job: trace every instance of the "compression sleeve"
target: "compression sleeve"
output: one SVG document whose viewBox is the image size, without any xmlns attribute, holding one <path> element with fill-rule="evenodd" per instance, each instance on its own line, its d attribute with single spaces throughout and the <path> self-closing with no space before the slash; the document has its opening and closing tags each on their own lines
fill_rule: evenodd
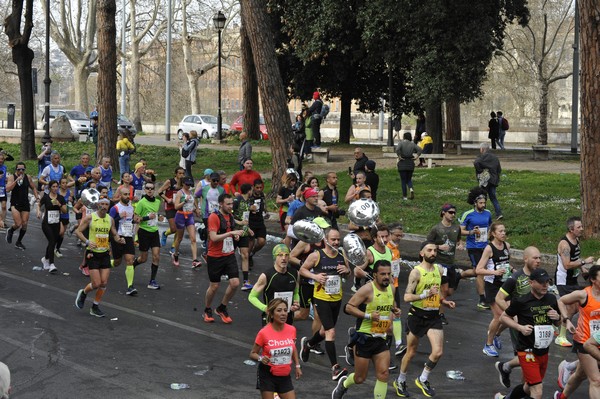
<svg viewBox="0 0 600 399">
<path fill-rule="evenodd" d="M 256 290 L 252 289 L 249 295 L 249 302 L 257 308 L 263 312 L 265 312 L 267 308 L 267 305 L 266 305 L 260 301 L 259 297 L 260 293 Z"/>
</svg>

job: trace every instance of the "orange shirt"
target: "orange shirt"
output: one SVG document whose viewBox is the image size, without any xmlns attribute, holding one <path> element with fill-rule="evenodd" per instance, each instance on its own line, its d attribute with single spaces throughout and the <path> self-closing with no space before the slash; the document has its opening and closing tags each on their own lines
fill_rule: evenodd
<svg viewBox="0 0 600 399">
<path fill-rule="evenodd" d="M 577 342 L 581 344 L 585 343 L 590 337 L 592 332 L 600 331 L 600 301 L 596 300 L 593 295 L 591 286 L 589 286 L 584 289 L 587 295 L 587 300 L 584 306 L 579 308 L 579 319 L 573 339 Z"/>
</svg>

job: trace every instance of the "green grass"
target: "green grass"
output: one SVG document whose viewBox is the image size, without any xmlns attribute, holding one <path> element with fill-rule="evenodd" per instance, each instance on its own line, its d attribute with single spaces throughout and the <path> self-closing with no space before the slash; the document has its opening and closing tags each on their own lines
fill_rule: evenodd
<svg viewBox="0 0 600 399">
<path fill-rule="evenodd" d="M 565 232 L 565 221 L 569 216 L 581 214 L 579 176 L 575 174 L 546 173 L 523 171 L 504 171 L 497 194 L 502 208 L 509 241 L 514 248 L 522 249 L 533 244 L 546 253 L 555 253 L 558 241 Z M 413 178 L 416 196 L 414 201 L 403 201 L 399 177 L 396 170 L 378 170 L 381 180 L 378 194 L 383 222 L 401 222 L 406 232 L 414 234 L 426 234 L 432 226 L 439 221 L 439 209 L 443 203 L 450 202 L 456 206 L 458 215 L 471 208 L 466 202 L 467 193 L 476 183 L 473 169 L 464 167 L 442 167 L 430 169 L 416 169 Z M 147 159 L 149 167 L 157 171 L 159 180 L 163 181 L 171 177 L 179 160 L 177 148 L 140 145 L 132 160 L 132 166 L 140 157 Z M 201 147 L 194 170 L 199 174 L 206 167 L 225 170 L 230 178 L 237 170 L 237 151 L 216 151 Z M 81 152 L 93 152 L 93 145 L 88 143 L 61 143 L 54 146 L 60 152 L 67 171 L 77 163 Z M 253 156 L 255 169 L 269 175 L 272 167 L 271 153 L 255 152 Z M 600 242 L 588 240 L 581 243 L 585 255 L 597 255 L 600 251 Z M 340 197 L 344 196 L 351 182 L 345 171 L 338 171 Z M 0 142 L 0 146 L 17 158 L 19 153 L 18 145 Z M 36 161 L 26 161 L 27 169 L 32 174 L 38 171 Z M 271 190 L 271 182 L 266 180 L 265 193 Z M 274 200 L 269 200 L 269 208 L 276 211 Z M 325 176 L 319 176 L 321 186 L 325 185 Z M 13 168 L 15 162 L 8 162 L 9 170 Z M 342 217 L 342 223 L 347 221 Z"/>
</svg>

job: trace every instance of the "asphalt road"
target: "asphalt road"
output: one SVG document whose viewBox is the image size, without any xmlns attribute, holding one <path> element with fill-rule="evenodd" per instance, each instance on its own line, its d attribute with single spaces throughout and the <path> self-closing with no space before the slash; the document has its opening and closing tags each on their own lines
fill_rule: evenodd
<svg viewBox="0 0 600 399">
<path fill-rule="evenodd" d="M 137 297 L 126 297 L 124 267 L 114 268 L 101 307 L 108 316 L 100 320 L 89 315 L 90 299 L 82 311 L 74 306 L 75 295 L 89 280 L 78 271 L 81 251 L 70 238 L 65 238 L 64 257 L 55 262 L 61 274 L 55 276 L 35 269 L 44 253 L 45 241 L 38 221 L 32 219 L 24 243 L 28 249 L 23 252 L 4 242 L 4 235 L 0 233 L 0 360 L 8 364 L 12 372 L 13 398 L 221 398 L 243 399 L 260 396 L 255 387 L 256 368 L 245 364 L 255 336 L 260 327 L 260 312 L 247 302 L 247 293 L 239 291 L 228 306 L 234 324 L 226 325 L 218 320 L 213 324 L 203 323 L 201 317 L 208 280 L 205 267 L 192 271 L 188 242 L 182 245 L 181 267 L 174 269 L 164 248 L 157 280 L 163 286 L 158 292 L 145 288 L 149 277 L 149 263 L 136 268 Z M 437 390 L 436 398 L 492 398 L 496 391 L 506 391 L 500 384 L 493 364 L 498 359 L 485 357 L 482 352 L 485 334 L 491 315 L 489 311 L 477 311 L 474 282 L 462 282 L 455 297 L 457 308 L 447 314 L 450 324 L 445 327 L 445 353 L 429 380 Z M 303 367 L 304 376 L 294 384 L 298 397 L 329 398 L 333 388 L 327 358 L 313 355 Z M 551 397 L 556 385 L 556 367 L 562 358 L 575 359 L 569 350 L 552 345 L 544 397 Z M 409 388 L 413 398 L 424 398 L 412 382 L 419 374 L 430 347 L 424 341 L 408 372 Z M 259 273 L 272 265 L 269 246 L 256 256 L 251 278 L 254 282 Z M 345 332 L 354 320 L 343 313 L 338 323 L 337 355 L 343 355 Z M 351 389 L 346 398 L 371 398 L 374 383 L 372 370 L 368 383 Z M 465 373 L 465 382 L 446 379 L 445 371 L 458 369 Z M 310 321 L 296 322 L 299 337 L 310 334 Z M 190 389 L 177 391 L 169 389 L 172 382 L 189 383 Z M 500 359 L 510 359 L 509 341 L 506 336 Z M 573 398 L 588 398 L 586 383 Z M 350 281 L 346 281 L 345 301 L 350 297 Z M 401 277 L 403 289 L 408 273 L 405 269 Z M 513 383 L 521 378 L 517 369 L 513 374 Z M 396 397 L 390 383 L 388 397 Z M 223 287 L 217 295 L 219 299 L 224 291 Z M 398 371 L 391 371 L 393 379 Z"/>
</svg>

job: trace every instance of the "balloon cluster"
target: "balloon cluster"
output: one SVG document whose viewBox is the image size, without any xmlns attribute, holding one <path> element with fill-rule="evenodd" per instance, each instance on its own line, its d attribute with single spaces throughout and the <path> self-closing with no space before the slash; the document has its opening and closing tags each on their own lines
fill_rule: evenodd
<svg viewBox="0 0 600 399">
<path fill-rule="evenodd" d="M 100 192 L 93 188 L 89 188 L 84 190 L 81 193 L 81 197 L 80 197 L 83 204 L 85 206 L 90 209 L 96 210 L 98 207 L 98 202 L 100 199 Z"/>
</svg>

